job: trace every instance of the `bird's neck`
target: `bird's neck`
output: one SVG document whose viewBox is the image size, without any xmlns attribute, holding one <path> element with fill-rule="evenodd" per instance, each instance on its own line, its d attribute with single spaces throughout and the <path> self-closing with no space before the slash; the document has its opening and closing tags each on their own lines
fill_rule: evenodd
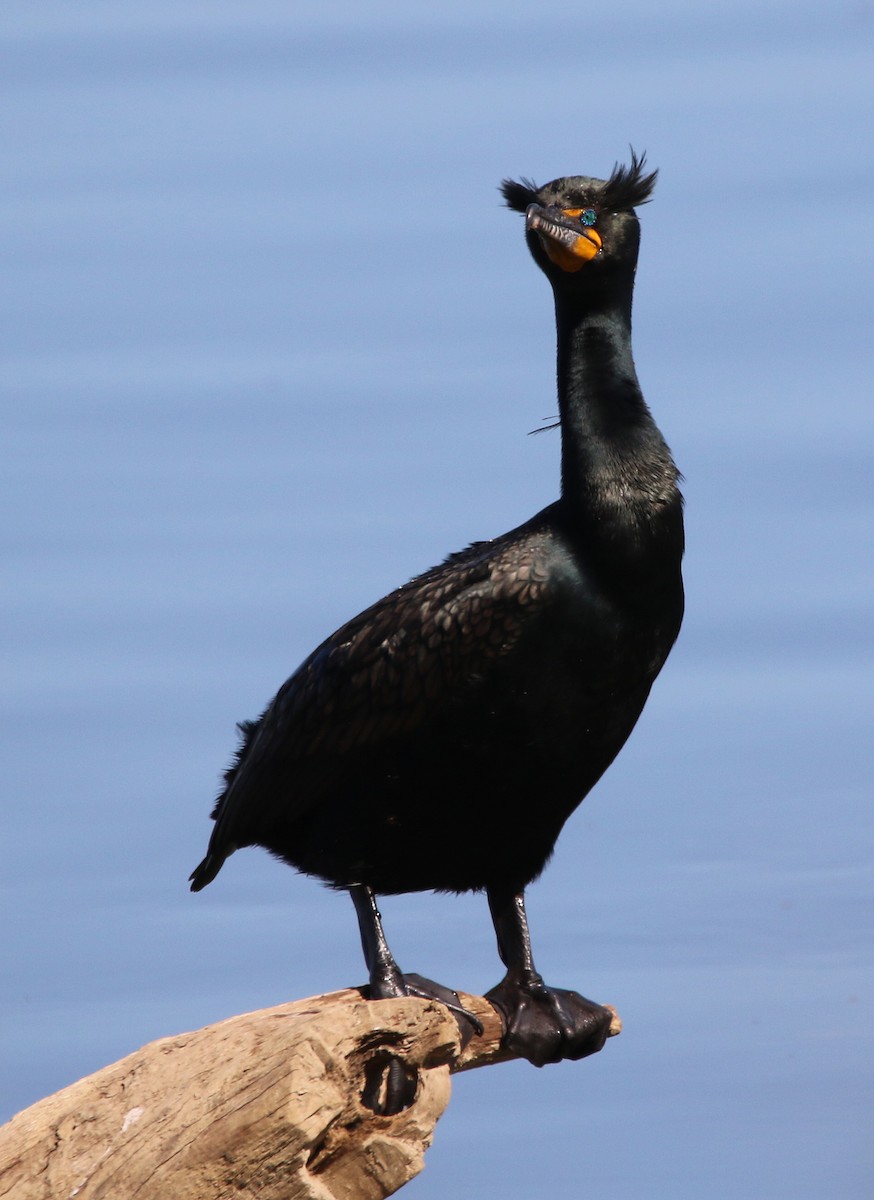
<svg viewBox="0 0 874 1200">
<path fill-rule="evenodd" d="M 570 305 L 557 298 L 558 392 L 562 437 L 562 506 L 572 523 L 585 533 L 587 543 L 599 543 L 613 558 L 639 564 L 653 553 L 663 555 L 665 537 L 677 539 L 681 523 L 678 475 L 669 450 L 644 401 L 632 358 L 630 299 L 620 295 L 585 308 Z"/>
</svg>

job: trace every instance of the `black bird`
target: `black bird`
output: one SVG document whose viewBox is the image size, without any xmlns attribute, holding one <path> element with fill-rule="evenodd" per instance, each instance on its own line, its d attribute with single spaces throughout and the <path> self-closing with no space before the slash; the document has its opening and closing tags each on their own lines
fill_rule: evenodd
<svg viewBox="0 0 874 1200">
<path fill-rule="evenodd" d="M 486 891 L 506 976 L 488 995 L 505 1017 L 505 1045 L 537 1064 L 584 1056 L 603 1044 L 610 1013 L 573 992 L 547 988 L 534 966 L 524 906 L 524 888 L 541 874 L 564 823 L 623 747 L 677 636 L 682 618 L 682 503 L 674 461 L 643 399 L 632 357 L 630 313 L 640 234 L 635 208 L 649 200 L 657 175 L 633 151 L 630 166 L 616 166 L 608 179 L 562 177 L 540 188 L 526 180 L 501 185 L 508 207 L 525 214 L 527 247 L 553 287 L 557 326 L 558 396 L 562 446 L 560 499 L 517 528 L 492 540 L 477 542 L 389 594 L 331 635 L 298 668 L 257 721 L 241 724 L 242 743 L 212 815 L 216 822 L 205 858 L 190 877 L 194 892 L 211 882 L 234 849 L 258 844 L 299 870 L 352 893 L 374 996 L 436 995 L 457 1009 L 457 996 L 418 976 L 403 976 L 386 943 L 374 895 L 422 891 Z"/>
</svg>

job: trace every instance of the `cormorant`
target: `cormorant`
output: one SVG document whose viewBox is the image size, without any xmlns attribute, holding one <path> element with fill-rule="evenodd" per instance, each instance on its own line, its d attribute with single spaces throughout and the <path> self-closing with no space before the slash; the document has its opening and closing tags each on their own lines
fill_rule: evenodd
<svg viewBox="0 0 874 1200">
<path fill-rule="evenodd" d="M 206 856 L 190 877 L 194 892 L 211 882 L 234 849 L 257 844 L 296 868 L 353 895 L 374 998 L 434 994 L 462 1014 L 455 993 L 398 969 L 385 939 L 374 896 L 415 891 L 486 891 L 506 976 L 488 995 L 506 1020 L 505 1044 L 537 1065 L 600 1050 L 611 1014 L 574 992 L 547 988 L 533 963 L 523 891 L 542 871 L 566 820 L 615 758 L 634 726 L 679 631 L 682 617 L 682 502 L 673 458 L 644 401 L 632 358 L 630 313 L 640 234 L 635 208 L 649 200 L 656 176 L 633 151 L 630 166 L 616 165 L 608 180 L 562 177 L 539 188 L 529 180 L 503 182 L 508 207 L 524 214 L 527 246 L 554 291 L 561 451 L 561 498 L 517 528 L 492 540 L 476 542 L 383 598 L 326 639 L 290 677 L 258 720 L 241 724 L 242 743 L 212 814 L 215 823 Z"/>
</svg>

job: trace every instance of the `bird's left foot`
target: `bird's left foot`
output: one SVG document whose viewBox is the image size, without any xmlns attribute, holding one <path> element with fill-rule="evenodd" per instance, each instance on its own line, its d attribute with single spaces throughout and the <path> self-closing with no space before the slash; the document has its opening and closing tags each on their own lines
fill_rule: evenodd
<svg viewBox="0 0 874 1200">
<path fill-rule="evenodd" d="M 509 974 L 485 996 L 500 1013 L 504 1021 L 505 1031 L 502 1045 L 537 1066 L 564 1060 L 577 1060 L 600 1051 L 608 1035 L 613 1015 L 610 1010 L 587 999 L 575 992 L 547 987 L 539 975 L 524 979 L 512 978 Z"/>
</svg>

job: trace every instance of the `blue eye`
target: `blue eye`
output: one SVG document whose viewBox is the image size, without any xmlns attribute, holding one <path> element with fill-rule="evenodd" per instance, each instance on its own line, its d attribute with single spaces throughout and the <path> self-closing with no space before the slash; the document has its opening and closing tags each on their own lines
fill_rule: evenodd
<svg viewBox="0 0 874 1200">
<path fill-rule="evenodd" d="M 583 225 L 590 227 L 595 225 L 597 218 L 596 210 L 589 208 L 583 211 L 580 217 L 580 220 Z"/>
</svg>

